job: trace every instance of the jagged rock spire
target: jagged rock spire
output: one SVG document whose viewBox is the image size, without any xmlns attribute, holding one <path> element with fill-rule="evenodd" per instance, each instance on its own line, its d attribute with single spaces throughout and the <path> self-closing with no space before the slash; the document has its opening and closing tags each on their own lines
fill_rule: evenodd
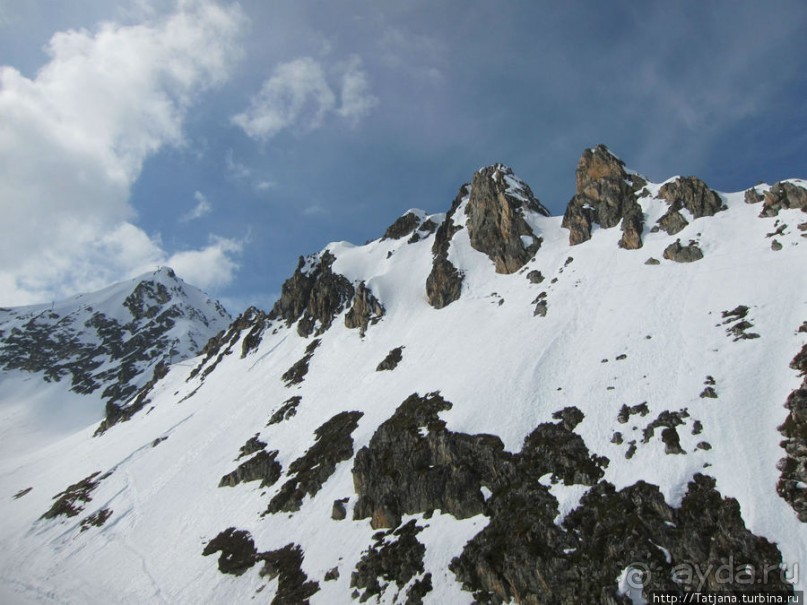
<svg viewBox="0 0 807 605">
<path fill-rule="evenodd" d="M 575 196 L 570 200 L 563 218 L 562 226 L 570 230 L 569 240 L 572 246 L 590 239 L 593 224 L 597 224 L 604 228 L 611 228 L 622 222 L 623 236 L 619 243 L 620 247 L 628 249 L 636 249 L 642 246 L 641 236 L 643 225 L 643 217 L 641 208 L 636 200 L 635 191 L 646 184 L 637 174 L 628 173 L 623 162 L 611 153 L 605 145 L 599 145 L 595 148 L 585 150 L 579 161 L 576 174 L 577 184 Z"/>
<path fill-rule="evenodd" d="M 549 217 L 549 212 L 533 194 L 529 186 L 518 179 L 510 168 L 501 164 L 495 164 L 479 170 L 474 176 L 466 212 L 468 219 L 467 225 L 472 247 L 488 255 L 494 261 L 497 272 L 507 274 L 515 272 L 534 256 L 540 246 L 541 240 L 535 236 L 525 218 L 525 212 L 532 212 Z"/>
</svg>

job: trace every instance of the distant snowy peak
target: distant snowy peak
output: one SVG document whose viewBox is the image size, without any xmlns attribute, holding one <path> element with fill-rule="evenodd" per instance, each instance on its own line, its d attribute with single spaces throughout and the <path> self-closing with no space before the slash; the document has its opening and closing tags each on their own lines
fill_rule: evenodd
<svg viewBox="0 0 807 605">
<path fill-rule="evenodd" d="M 181 280 L 170 268 L 161 268 L 156 271 L 91 293 L 78 295 L 66 300 L 53 303 L 0 310 L 0 369 L 23 371 L 42 375 L 46 382 L 70 381 L 70 390 L 83 394 L 100 392 L 109 410 L 124 405 L 149 379 L 159 362 L 176 362 L 198 354 L 210 338 L 229 325 L 232 319 L 219 302 L 211 299 L 203 292 Z"/>
</svg>

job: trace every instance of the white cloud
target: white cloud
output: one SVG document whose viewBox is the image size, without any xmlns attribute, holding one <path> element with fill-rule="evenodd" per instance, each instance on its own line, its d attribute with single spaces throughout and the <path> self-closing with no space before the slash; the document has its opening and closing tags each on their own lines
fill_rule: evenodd
<svg viewBox="0 0 807 605">
<path fill-rule="evenodd" d="M 189 222 L 200 218 L 208 214 L 212 211 L 212 205 L 203 193 L 197 190 L 194 194 L 194 198 L 197 202 L 194 208 L 182 216 L 180 220 L 183 222 Z"/>
<path fill-rule="evenodd" d="M 341 89 L 341 104 L 337 112 L 342 117 L 354 123 L 368 114 L 378 103 L 378 99 L 370 93 L 370 88 L 365 73 L 361 68 L 361 60 L 355 55 L 347 64 L 342 76 Z"/>
<path fill-rule="evenodd" d="M 333 113 L 354 123 L 369 113 L 378 101 L 370 92 L 366 74 L 361 68 L 361 60 L 354 56 L 343 67 L 337 66 L 336 71 L 341 71 L 340 98 L 337 106 L 337 96 L 328 80 L 325 67 L 313 58 L 304 57 L 277 66 L 272 75 L 263 84 L 260 91 L 252 97 L 246 110 L 234 116 L 231 121 L 241 128 L 251 138 L 262 141 L 268 140 L 284 130 L 309 132 L 322 126 L 327 116 Z"/>
<path fill-rule="evenodd" d="M 107 22 L 94 31 L 76 30 L 55 33 L 45 49 L 50 60 L 30 79 L 11 66 L 0 66 L 0 196 L 0 304 L 18 304 L 67 295 L 131 275 L 155 263 L 164 264 L 168 255 L 158 242 L 133 224 L 135 212 L 128 202 L 131 186 L 139 176 L 145 159 L 164 146 L 181 144 L 184 115 L 202 90 L 221 84 L 240 55 L 238 40 L 246 20 L 237 4 L 225 8 L 212 0 L 179 0 L 175 11 L 155 21 L 127 26 Z"/>
<path fill-rule="evenodd" d="M 166 262 L 186 281 L 204 289 L 219 287 L 225 285 L 231 281 L 238 266 L 233 257 L 239 255 L 243 247 L 242 241 L 211 236 L 211 243 L 203 249 L 179 252 L 171 256 Z"/>
</svg>

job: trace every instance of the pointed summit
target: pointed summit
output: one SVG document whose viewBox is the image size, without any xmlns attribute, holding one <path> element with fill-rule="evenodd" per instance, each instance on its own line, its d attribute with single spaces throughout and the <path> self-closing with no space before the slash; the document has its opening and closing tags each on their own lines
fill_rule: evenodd
<svg viewBox="0 0 807 605">
<path fill-rule="evenodd" d="M 571 246 L 590 240 L 593 223 L 605 228 L 611 228 L 622 222 L 623 236 L 619 243 L 620 247 L 628 249 L 636 249 L 642 246 L 641 236 L 643 225 L 643 217 L 641 208 L 636 200 L 635 191 L 644 186 L 645 182 L 641 177 L 626 170 L 624 162 L 616 156 L 604 145 L 599 145 L 593 149 L 586 149 L 579 160 L 576 176 L 577 182 L 576 194 L 571 200 L 564 215 L 562 226 L 570 230 L 569 239 Z"/>
<path fill-rule="evenodd" d="M 549 216 L 549 212 L 534 195 L 528 185 L 516 177 L 512 169 L 502 164 L 496 164 L 477 170 L 472 182 L 469 200 L 465 211 L 468 218 L 467 225 L 472 247 L 486 254 L 494 261 L 497 272 L 507 274 L 515 272 L 534 256 L 540 246 L 541 240 L 534 233 L 528 222 L 529 215 Z"/>
</svg>

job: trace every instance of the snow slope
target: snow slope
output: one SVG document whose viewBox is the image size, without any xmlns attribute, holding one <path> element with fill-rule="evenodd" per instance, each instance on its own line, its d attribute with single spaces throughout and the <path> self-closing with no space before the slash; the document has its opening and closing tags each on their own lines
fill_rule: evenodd
<svg viewBox="0 0 807 605">
<path fill-rule="evenodd" d="M 355 284 L 362 280 L 384 306 L 384 317 L 363 335 L 345 326 L 340 314 L 320 338 L 301 383 L 288 386 L 281 376 L 304 355 L 314 337 L 300 337 L 295 326 L 266 318 L 261 342 L 241 357 L 245 329 L 210 373 L 191 374 L 203 358 L 178 361 L 150 392 L 148 410 L 94 438 L 97 418 L 84 415 L 65 430 L 21 453 L 5 447 L 0 462 L 0 544 L 0 601 L 7 603 L 145 603 L 245 602 L 272 599 L 281 580 L 261 575 L 258 564 L 235 576 L 219 573 L 215 556 L 201 556 L 208 542 L 229 526 L 250 532 L 258 551 L 277 550 L 292 542 L 304 552 L 302 570 L 319 588 L 310 598 L 312 603 L 346 603 L 352 599 L 351 575 L 376 534 L 368 519 L 355 519 L 354 457 L 341 461 L 316 495 L 304 497 L 300 511 L 262 514 L 289 475 L 289 466 L 315 444 L 314 430 L 343 410 L 363 413 L 352 436 L 355 454 L 410 394 L 437 392 L 454 406 L 440 415 L 451 432 L 498 435 L 507 451 L 518 452 L 529 432 L 567 406 L 576 406 L 585 417 L 575 429 L 591 452 L 611 460 L 602 476 L 619 490 L 642 480 L 658 486 L 669 506 L 679 507 L 688 483 L 698 471 L 715 478 L 718 492 L 738 501 L 746 528 L 776 544 L 786 565 L 807 563 L 807 528 L 776 492 L 784 402 L 801 380 L 787 365 L 807 340 L 798 328 L 807 318 L 807 242 L 795 225 L 805 222 L 805 213 L 786 208 L 776 217 L 759 218 L 760 205 L 744 203 L 743 193 L 720 194 L 728 210 L 694 220 L 674 237 L 650 228 L 669 206 L 657 196 L 661 184 L 647 183 L 648 196 L 639 199 L 645 219 L 642 249 L 619 249 L 619 229 L 594 228 L 591 240 L 571 248 L 559 217 L 525 216 L 542 246 L 522 270 L 508 275 L 496 273 L 490 258 L 472 247 L 465 227 L 452 236 L 448 259 L 465 275 L 460 299 L 437 311 L 429 305 L 423 287 L 432 266 L 433 233 L 415 242 L 383 238 L 361 246 L 337 241 L 326 248 L 336 258 L 331 269 Z M 434 515 L 403 515 L 424 528 L 416 537 L 425 546 L 424 573 L 431 573 L 432 589 L 423 599 L 429 603 L 472 602 L 447 565 L 490 520 L 484 513 L 463 519 L 436 510 Z M 259 487 L 258 481 L 218 488 L 220 479 L 239 465 L 239 449 L 254 435 L 276 452 L 284 476 L 272 486 Z M 58 493 L 95 472 L 107 473 L 77 516 L 42 519 Z M 667 454 L 658 430 L 645 444 L 642 430 L 663 411 L 688 410 L 678 431 L 683 454 Z M 697 239 L 705 257 L 695 263 L 646 265 L 675 240 Z M 553 484 L 543 479 L 558 502 L 559 521 L 577 506 L 589 486 Z M 722 313 L 745 304 L 756 338 L 735 340 Z M 48 395 L 14 372 L 3 380 L 31 410 Z M 400 588 L 393 583 L 370 602 L 404 602 L 412 581 Z M 8 434 L 22 425 L 20 402 L 13 409 L 6 400 L 0 407 Z M 267 426 L 269 418 L 292 396 L 301 397 L 294 416 Z M 375 369 L 395 347 L 402 347 L 402 360 L 392 372 Z M 649 414 L 618 422 L 620 408 L 645 403 Z M 82 521 L 105 508 L 112 512 L 105 524 L 82 531 Z M 333 501 L 347 497 L 347 519 L 332 520 Z M 535 299 L 545 291 L 546 316 L 534 316 Z M 777 251 L 769 234 L 784 223 Z M 537 269 L 546 279 L 532 284 L 525 275 Z M 465 198 L 455 213 L 455 224 L 463 224 Z M 711 380 L 718 398 L 700 397 Z M 326 581 L 325 574 L 336 567 L 339 578 Z M 613 593 L 617 596 L 621 579 L 613 574 Z M 625 457 L 633 440 L 636 454 Z"/>
</svg>

